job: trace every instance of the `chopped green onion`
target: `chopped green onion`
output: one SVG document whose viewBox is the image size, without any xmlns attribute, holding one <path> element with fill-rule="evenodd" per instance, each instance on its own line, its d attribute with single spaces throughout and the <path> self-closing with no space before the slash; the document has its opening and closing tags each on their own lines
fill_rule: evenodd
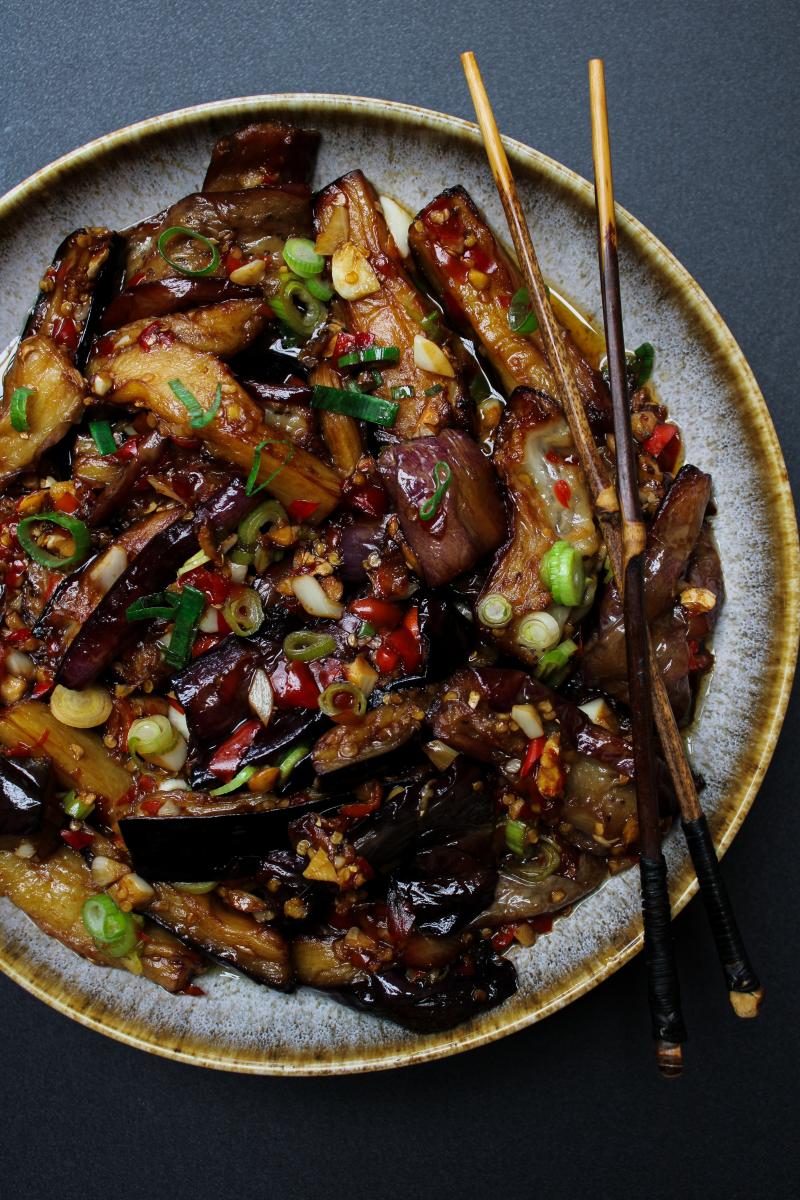
<svg viewBox="0 0 800 1200">
<path fill-rule="evenodd" d="M 325 266 L 325 259 L 315 251 L 314 244 L 310 239 L 296 236 L 287 239 L 282 252 L 284 260 L 292 272 L 304 279 L 318 275 L 322 272 Z"/>
<path fill-rule="evenodd" d="M 433 311 L 426 316 L 421 322 L 421 326 L 428 338 L 437 343 L 441 337 L 441 328 L 439 322 L 441 314 L 437 311 Z"/>
<path fill-rule="evenodd" d="M 118 449 L 112 433 L 110 423 L 104 420 L 89 421 L 89 430 L 98 451 L 101 455 L 106 456 L 115 453 Z"/>
<path fill-rule="evenodd" d="M 452 473 L 449 463 L 443 460 L 439 460 L 433 465 L 432 478 L 434 485 L 434 494 L 419 507 L 419 516 L 422 521 L 428 522 L 434 518 L 452 481 Z"/>
<path fill-rule="evenodd" d="M 256 766 L 249 765 L 244 767 L 240 770 L 226 783 L 217 788 L 210 790 L 209 794 L 213 796 L 224 795 L 236 791 L 247 783 L 251 777 L 256 773 Z"/>
<path fill-rule="evenodd" d="M 62 797 L 61 802 L 62 809 L 67 815 L 76 820 L 83 820 L 90 815 L 95 806 L 95 800 L 81 800 L 74 789 L 68 792 Z"/>
<path fill-rule="evenodd" d="M 254 495 L 269 486 L 294 456 L 294 446 L 286 440 L 268 438 L 260 442 L 256 447 L 250 472 L 246 484 L 246 495 Z M 266 445 L 279 445 L 288 447 L 288 452 L 281 463 L 266 479 L 256 486 L 260 469 L 261 455 L 263 450 Z"/>
<path fill-rule="evenodd" d="M 509 624 L 513 615 L 512 606 L 506 597 L 499 593 L 491 593 L 481 600 L 477 609 L 477 615 L 481 624 L 490 628 L 501 628 Z"/>
<path fill-rule="evenodd" d="M 183 226 L 173 226 L 164 231 L 159 237 L 157 243 L 157 249 L 162 258 L 174 269 L 185 276 L 197 277 L 210 275 L 217 267 L 221 259 L 217 245 L 202 234 Z M 195 270 L 182 265 L 168 256 L 165 249 L 169 242 L 179 235 L 202 243 L 211 252 L 211 260 L 204 268 Z"/>
<path fill-rule="evenodd" d="M 320 709 L 326 716 L 333 717 L 340 716 L 344 714 L 351 714 L 357 718 L 363 717 L 366 712 L 366 698 L 363 692 L 355 685 L 348 682 L 338 681 L 329 685 L 318 697 L 318 704 Z M 338 697 L 343 695 L 352 696 L 352 703 L 346 706 L 335 703 Z"/>
<path fill-rule="evenodd" d="M 516 635 L 518 643 L 524 648 L 535 651 L 546 651 L 557 644 L 562 632 L 560 623 L 553 615 L 545 611 L 539 611 L 528 615 L 522 620 Z"/>
<path fill-rule="evenodd" d="M 35 392 L 35 388 L 20 386 L 13 391 L 10 402 L 10 418 L 12 427 L 18 432 L 26 432 L 29 428 L 27 409 L 28 397 Z"/>
<path fill-rule="evenodd" d="M 167 753 L 174 748 L 179 735 L 167 716 L 159 714 L 134 720 L 128 729 L 126 745 L 129 752 L 136 758 L 140 755 L 149 758 Z"/>
<path fill-rule="evenodd" d="M 130 622 L 141 620 L 158 618 L 165 619 L 171 619 L 174 615 L 180 601 L 179 593 L 172 591 L 164 591 L 142 597 L 131 603 L 126 610 L 126 619 Z"/>
<path fill-rule="evenodd" d="M 277 294 L 269 298 L 269 303 L 275 314 L 293 333 L 307 337 L 325 320 L 327 313 L 323 303 L 313 295 L 305 283 L 297 278 L 289 278 L 282 283 Z"/>
<path fill-rule="evenodd" d="M 30 558 L 41 566 L 61 571 L 65 571 L 83 562 L 90 550 L 91 540 L 88 528 L 83 521 L 67 514 L 55 512 L 43 512 L 24 518 L 17 526 L 17 539 Z M 63 558 L 56 554 L 52 554 L 42 549 L 34 540 L 29 530 L 38 522 L 47 522 L 60 526 L 72 536 L 75 548 L 71 555 Z"/>
<path fill-rule="evenodd" d="M 206 604 L 204 593 L 186 584 L 181 590 L 179 604 L 175 613 L 175 620 L 169 645 L 165 652 L 165 662 L 174 669 L 181 669 L 189 659 L 196 632 L 196 628 Z"/>
<path fill-rule="evenodd" d="M 359 639 L 369 639 L 375 636 L 377 632 L 376 628 L 368 622 L 363 621 L 357 634 Z"/>
<path fill-rule="evenodd" d="M 536 668 L 536 676 L 542 679 L 555 678 L 568 664 L 570 659 L 576 652 L 578 648 L 575 642 L 571 639 L 567 639 L 543 654 Z"/>
<path fill-rule="evenodd" d="M 444 386 L 438 382 L 423 390 L 426 397 L 431 397 L 438 394 L 444 390 Z"/>
<path fill-rule="evenodd" d="M 399 407 L 398 403 L 355 391 L 349 391 L 317 385 L 312 388 L 311 407 L 325 409 L 329 411 L 341 413 L 385 427 L 392 427 L 395 423 Z"/>
<path fill-rule="evenodd" d="M 218 885 L 216 881 L 208 881 L 204 882 L 172 882 L 170 886 L 181 892 L 194 895 L 198 895 L 207 894 L 215 890 Z"/>
<path fill-rule="evenodd" d="M 305 285 L 309 293 L 316 299 L 325 303 L 329 302 L 332 298 L 334 293 L 332 287 L 324 281 L 315 277 L 305 279 Z"/>
<path fill-rule="evenodd" d="M 528 290 L 523 287 L 516 292 L 511 300 L 507 317 L 509 327 L 512 332 L 519 334 L 529 334 L 535 332 L 538 328 L 538 321 L 532 306 Z"/>
<path fill-rule="evenodd" d="M 308 754 L 310 747 L 305 743 L 300 743 L 287 753 L 278 765 L 280 773 L 280 783 L 282 784 L 286 782 L 299 762 Z"/>
<path fill-rule="evenodd" d="M 264 612 L 261 598 L 253 588 L 244 588 L 228 599 L 223 606 L 222 612 L 224 617 L 234 634 L 242 637 L 251 636 L 259 629 L 264 619 Z"/>
<path fill-rule="evenodd" d="M 528 883 L 536 883 L 541 882 L 551 876 L 561 865 L 561 852 L 556 844 L 548 838 L 540 837 L 536 843 L 525 848 L 527 859 L 523 864 L 513 866 L 512 874 Z"/>
<path fill-rule="evenodd" d="M 543 556 L 540 567 L 540 578 L 551 593 L 554 601 L 557 605 L 574 606 L 580 604 L 583 599 L 586 579 L 582 556 L 578 550 L 565 541 L 559 540 Z"/>
<path fill-rule="evenodd" d="M 508 849 L 518 857 L 523 858 L 525 853 L 527 837 L 527 826 L 523 822 L 516 820 L 508 820 L 505 824 L 505 839 Z"/>
<path fill-rule="evenodd" d="M 337 362 L 338 368 L 369 363 L 394 363 L 399 361 L 400 353 L 398 346 L 375 347 L 371 346 L 339 356 Z"/>
<path fill-rule="evenodd" d="M 230 556 L 234 561 L 245 562 L 252 562 L 258 543 L 259 536 L 266 525 L 288 524 L 288 516 L 284 508 L 278 501 L 271 499 L 263 502 L 242 520 L 237 531 L 237 546 Z"/>
<path fill-rule="evenodd" d="M 201 549 L 183 563 L 177 572 L 177 578 L 211 561 L 208 555 Z"/>
<path fill-rule="evenodd" d="M 408 385 L 402 385 L 391 388 L 390 394 L 393 401 L 399 401 L 408 398 L 413 398 L 415 395 L 415 387 Z M 441 385 L 437 385 L 439 388 L 441 391 Z"/>
<path fill-rule="evenodd" d="M 634 354 L 637 366 L 636 383 L 636 387 L 641 387 L 648 381 L 652 374 L 654 363 L 655 351 L 653 346 L 650 342 L 645 342 L 635 349 Z"/>
<path fill-rule="evenodd" d="M 191 427 L 197 429 L 203 428 L 209 424 L 218 413 L 222 399 L 222 393 L 221 384 L 218 384 L 213 402 L 208 410 L 204 410 L 197 399 L 190 390 L 186 388 L 180 379 L 168 380 L 168 386 L 176 397 L 185 407 L 189 415 Z"/>
<path fill-rule="evenodd" d="M 99 950 L 111 957 L 120 958 L 130 953 L 135 947 L 138 940 L 138 929 L 134 917 L 129 913 L 123 912 L 108 895 L 101 893 L 87 899 L 82 906 L 81 915 L 84 926 L 92 937 Z"/>
<path fill-rule="evenodd" d="M 283 643 L 284 652 L 287 658 L 294 661 L 310 662 L 324 657 L 335 652 L 336 648 L 336 640 L 330 635 L 307 630 L 300 630 L 288 634 Z"/>
</svg>

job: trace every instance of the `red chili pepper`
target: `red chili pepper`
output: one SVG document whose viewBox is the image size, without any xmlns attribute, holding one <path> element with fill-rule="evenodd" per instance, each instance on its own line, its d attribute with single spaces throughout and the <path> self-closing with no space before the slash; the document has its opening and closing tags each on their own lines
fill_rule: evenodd
<svg viewBox="0 0 800 1200">
<path fill-rule="evenodd" d="M 54 507 L 57 511 L 69 514 L 74 513 L 79 506 L 79 502 L 76 496 L 71 491 L 65 490 L 58 494 L 54 501 Z"/>
<path fill-rule="evenodd" d="M 53 323 L 52 332 L 53 339 L 58 345 L 73 351 L 77 349 L 80 339 L 80 335 L 79 330 L 74 321 L 68 317 L 59 318 Z"/>
<path fill-rule="evenodd" d="M 232 777 L 235 773 L 242 757 L 254 740 L 262 725 L 260 721 L 254 719 L 244 723 L 215 751 L 208 763 L 209 771 L 216 776 L 225 779 Z"/>
<path fill-rule="evenodd" d="M 501 952 L 507 949 L 511 945 L 514 940 L 514 929 L 506 926 L 495 933 L 491 939 L 491 944 L 496 951 Z"/>
<path fill-rule="evenodd" d="M 139 345 L 143 350 L 148 352 L 157 346 L 168 346 L 174 344 L 176 339 L 174 334 L 169 330 L 164 328 L 159 321 L 155 321 L 144 328 L 137 339 Z"/>
<path fill-rule="evenodd" d="M 572 493 L 571 487 L 566 480 L 558 480 L 553 486 L 553 493 L 556 499 L 563 507 L 568 508 Z"/>
<path fill-rule="evenodd" d="M 180 990 L 179 994 L 191 996 L 205 996 L 206 994 L 202 988 L 193 984 L 188 984 Z"/>
<path fill-rule="evenodd" d="M 195 659 L 206 653 L 217 645 L 225 635 L 221 633 L 215 634 L 201 634 L 196 637 L 192 646 L 191 655 L 192 659 Z"/>
<path fill-rule="evenodd" d="M 546 737 L 543 735 L 530 741 L 526 755 L 520 770 L 520 777 L 523 778 L 530 774 L 534 766 L 541 756 L 546 742 Z"/>
<path fill-rule="evenodd" d="M 226 254 L 223 260 L 223 265 L 226 272 L 229 276 L 235 270 L 243 264 L 244 258 L 242 250 L 238 247 L 234 247 Z"/>
<path fill-rule="evenodd" d="M 422 655 L 419 641 L 405 625 L 401 625 L 387 637 L 386 642 L 398 655 L 406 671 L 411 672 L 419 668 L 422 660 Z"/>
<path fill-rule="evenodd" d="M 162 795 L 161 797 L 154 797 L 143 801 L 139 806 L 142 812 L 149 816 L 156 816 L 160 810 L 166 798 Z"/>
<path fill-rule="evenodd" d="M 344 332 L 340 332 L 336 340 L 334 348 L 334 357 L 337 361 L 339 357 L 352 352 L 356 347 L 356 340 L 354 335 Z"/>
<path fill-rule="evenodd" d="M 61 829 L 60 834 L 63 841 L 72 848 L 77 851 L 81 851 L 90 845 L 93 839 L 93 834 L 85 831 L 66 829 Z"/>
<path fill-rule="evenodd" d="M 13 631 L 4 638 L 5 644 L 10 645 L 15 645 L 28 640 L 32 635 L 30 630 L 26 628 L 22 628 Z"/>
<path fill-rule="evenodd" d="M 364 621 L 369 623 L 378 629 L 393 629 L 400 623 L 403 618 L 402 610 L 396 605 L 379 599 L 375 597 L 367 597 L 352 602 L 349 607 L 350 611 Z"/>
<path fill-rule="evenodd" d="M 355 345 L 358 350 L 362 350 L 370 347 L 374 345 L 376 340 L 373 334 L 366 332 L 360 332 L 355 335 Z"/>
<path fill-rule="evenodd" d="M 134 288 L 145 279 L 145 271 L 140 271 L 135 273 L 127 281 L 127 288 Z"/>
<path fill-rule="evenodd" d="M 291 502 L 287 508 L 288 515 L 295 521 L 302 522 L 311 516 L 319 507 L 319 503 L 299 499 Z"/>
<path fill-rule="evenodd" d="M 280 708 L 317 708 L 319 691 L 316 681 L 308 665 L 302 662 L 280 662 L 270 676 L 276 706 Z"/>
<path fill-rule="evenodd" d="M 339 811 L 340 815 L 346 818 L 359 819 L 376 811 L 380 808 L 381 802 L 381 796 L 380 791 L 376 789 L 376 794 L 369 800 L 345 805 L 341 807 Z"/>
<path fill-rule="evenodd" d="M 419 643 L 420 636 L 419 623 L 419 611 L 417 606 L 412 606 L 407 612 L 403 619 L 403 625 Z"/>
<path fill-rule="evenodd" d="M 43 680 L 38 682 L 37 683 L 31 693 L 31 699 L 38 699 L 47 694 L 54 686 L 52 680 Z"/>
<path fill-rule="evenodd" d="M 397 666 L 399 662 L 399 654 L 385 644 L 382 644 L 375 653 L 375 663 L 381 673 L 387 674 L 394 670 Z"/>
<path fill-rule="evenodd" d="M 182 583 L 193 587 L 202 592 L 209 604 L 217 606 L 222 606 L 230 593 L 230 585 L 228 580 L 203 566 L 200 566 L 188 572 L 180 578 Z"/>
<path fill-rule="evenodd" d="M 139 450 L 139 439 L 136 437 L 130 437 L 120 446 L 114 454 L 109 456 L 119 462 L 130 461 L 137 457 Z"/>
<path fill-rule="evenodd" d="M 677 435 L 678 431 L 676 426 L 664 423 L 666 424 L 657 425 L 650 437 L 643 444 L 643 448 L 646 453 L 657 459 L 672 440 Z"/>
<path fill-rule="evenodd" d="M 360 486 L 356 486 L 346 493 L 346 502 L 351 508 L 375 517 L 381 517 L 388 511 L 389 503 L 387 494 L 382 487 L 373 483 L 368 483 Z"/>
</svg>

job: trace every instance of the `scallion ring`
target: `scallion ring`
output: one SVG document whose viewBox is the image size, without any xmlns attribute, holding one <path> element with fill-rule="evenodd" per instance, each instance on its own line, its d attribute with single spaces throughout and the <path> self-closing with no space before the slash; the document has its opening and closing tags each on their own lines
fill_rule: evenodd
<svg viewBox="0 0 800 1200">
<path fill-rule="evenodd" d="M 128 729 L 126 746 L 128 750 L 135 758 L 139 756 L 150 759 L 169 752 L 175 745 L 178 734 L 167 716 L 158 715 L 135 719 Z"/>
<path fill-rule="evenodd" d="M 571 607 L 579 604 L 583 601 L 586 579 L 582 556 L 578 550 L 565 541 L 559 539 L 543 556 L 540 567 L 540 578 L 551 593 L 555 604 Z"/>
<path fill-rule="evenodd" d="M 304 279 L 319 275 L 325 268 L 325 258 L 316 252 L 313 242 L 307 238 L 294 236 L 287 239 L 282 252 L 284 260 L 289 268 L 298 276 Z"/>
<path fill-rule="evenodd" d="M 427 522 L 432 520 L 436 515 L 443 501 L 445 494 L 449 488 L 452 480 L 452 471 L 448 462 L 444 460 L 439 460 L 434 465 L 432 472 L 432 478 L 434 486 L 434 492 L 419 508 L 419 514 L 420 520 Z"/>
<path fill-rule="evenodd" d="M 283 281 L 277 295 L 269 297 L 269 302 L 276 316 L 294 333 L 307 338 L 325 319 L 328 312 L 322 302 L 313 296 L 304 282 L 296 277 Z"/>
<path fill-rule="evenodd" d="M 528 289 L 523 287 L 518 290 L 513 296 L 509 306 L 507 318 L 509 327 L 512 332 L 523 335 L 535 332 L 538 328 L 538 320 L 532 306 Z"/>
<path fill-rule="evenodd" d="M 318 703 L 320 710 L 328 717 L 335 719 L 343 717 L 356 719 L 361 719 L 366 713 L 367 702 L 363 692 L 354 684 L 344 681 L 338 681 L 329 685 L 319 696 Z M 341 702 L 342 698 L 346 698 L 345 703 Z"/>
<path fill-rule="evenodd" d="M 351 366 L 375 363 L 379 364 L 390 363 L 395 363 L 399 361 L 400 353 L 398 346 L 370 346 L 347 353 L 338 357 L 337 364 L 339 368 Z M 382 381 L 378 376 L 378 385 Z"/>
<path fill-rule="evenodd" d="M 227 599 L 222 609 L 222 614 L 233 632 L 238 636 L 243 637 L 250 636 L 257 632 L 264 620 L 264 612 L 260 595 L 252 588 L 242 588 Z"/>
<path fill-rule="evenodd" d="M 213 796 L 218 796 L 228 794 L 236 791 L 243 787 L 256 772 L 256 766 L 249 765 L 244 767 L 240 770 L 226 783 L 217 788 L 210 790 L 209 794 Z"/>
<path fill-rule="evenodd" d="M 512 606 L 506 597 L 499 593 L 490 593 L 479 602 L 477 609 L 477 615 L 481 624 L 490 628 L 502 628 L 509 624 L 513 615 Z"/>
<path fill-rule="evenodd" d="M 192 277 L 200 277 L 212 274 L 220 264 L 220 255 L 217 245 L 202 234 L 183 226 L 171 226 L 159 236 L 157 243 L 157 249 L 162 258 L 174 269 L 184 275 Z M 172 240 L 179 236 L 198 241 L 206 247 L 211 254 L 211 260 L 206 266 L 200 269 L 192 269 L 184 266 L 167 255 L 166 247 Z"/>
<path fill-rule="evenodd" d="M 168 380 L 168 385 L 175 396 L 183 405 L 189 414 L 189 425 L 195 429 L 201 429 L 208 425 L 216 416 L 220 408 L 222 399 L 222 391 L 221 384 L 217 385 L 215 396 L 209 408 L 205 411 L 196 397 L 183 383 L 180 379 Z"/>
<path fill-rule="evenodd" d="M 75 820 L 84 820 L 89 816 L 95 807 L 95 800 L 81 799 L 78 793 L 73 789 L 66 793 L 61 799 L 61 806 L 66 815 Z"/>
<path fill-rule="evenodd" d="M 280 783 L 283 784 L 287 781 L 297 765 L 304 759 L 309 752 L 310 748 L 306 743 L 301 743 L 289 750 L 281 760 L 278 765 L 280 773 Z"/>
<path fill-rule="evenodd" d="M 525 854 L 527 839 L 527 827 L 524 822 L 516 820 L 507 820 L 505 824 L 505 841 L 508 849 L 519 858 L 523 858 Z"/>
<path fill-rule="evenodd" d="M 126 619 L 130 622 L 148 619 L 172 619 L 181 599 L 177 592 L 169 591 L 164 591 L 139 598 L 130 604 L 126 610 Z"/>
<path fill-rule="evenodd" d="M 265 439 L 256 446 L 250 472 L 246 484 L 246 495 L 254 495 L 269 486 L 294 456 L 294 447 L 292 443 L 282 439 Z M 283 461 L 272 471 L 268 477 L 256 486 L 260 470 L 261 456 L 263 450 L 266 445 L 280 445 L 288 448 Z"/>
<path fill-rule="evenodd" d="M 98 948 L 107 955 L 114 958 L 124 957 L 134 949 L 138 940 L 138 929 L 133 916 L 122 911 L 107 894 L 103 893 L 88 898 L 82 906 L 81 915 L 83 923 Z"/>
<path fill-rule="evenodd" d="M 103 420 L 89 421 L 89 431 L 100 455 L 105 456 L 115 453 L 118 448 L 114 439 L 110 424 L 108 421 Z"/>
<path fill-rule="evenodd" d="M 334 653 L 336 649 L 336 640 L 330 635 L 307 630 L 298 630 L 287 635 L 283 644 L 284 653 L 289 660 L 307 662 L 314 661 Z"/>
<path fill-rule="evenodd" d="M 186 584 L 181 590 L 178 607 L 175 612 L 174 624 L 169 644 L 165 652 L 165 661 L 172 668 L 178 670 L 185 666 L 190 656 L 196 632 L 197 625 L 206 603 L 204 593 Z"/>
<path fill-rule="evenodd" d="M 29 430 L 29 422 L 27 410 L 28 399 L 37 389 L 20 385 L 15 389 L 11 396 L 9 412 L 12 428 L 18 432 L 25 432 Z"/>
<path fill-rule="evenodd" d="M 568 665 L 570 660 L 578 648 L 576 643 L 571 639 L 567 639 L 543 654 L 536 668 L 536 674 L 538 678 L 557 681 L 560 674 Z"/>
<path fill-rule="evenodd" d="M 282 505 L 276 500 L 271 499 L 263 502 L 244 518 L 237 528 L 237 545 L 230 557 L 233 558 L 235 553 L 248 556 L 251 563 L 258 544 L 259 538 L 264 528 L 268 526 L 285 525 L 289 523 L 288 515 Z M 242 557 L 234 561 L 245 561 Z"/>
<path fill-rule="evenodd" d="M 67 514 L 56 512 L 43 512 L 24 518 L 17 526 L 17 538 L 21 546 L 33 561 L 47 568 L 62 571 L 66 571 L 82 563 L 88 555 L 91 544 L 89 530 L 83 521 Z M 33 538 L 31 531 L 32 527 L 41 522 L 52 523 L 62 528 L 73 538 L 74 552 L 65 558 L 42 549 Z"/>
<path fill-rule="evenodd" d="M 513 867 L 511 874 L 527 883 L 539 883 L 551 876 L 559 867 L 561 863 L 561 853 L 557 845 L 548 838 L 540 837 L 536 843 L 525 847 L 526 861 Z M 508 838 L 508 822 L 505 830 Z"/>
<path fill-rule="evenodd" d="M 390 394 L 393 401 L 399 401 L 408 398 L 413 398 L 415 395 L 415 387 L 408 385 L 401 385 L 391 388 Z M 441 385 L 435 385 L 441 391 Z"/>
<path fill-rule="evenodd" d="M 328 283 L 318 277 L 313 277 L 305 279 L 305 285 L 310 294 L 317 300 L 327 304 L 332 299 L 334 294 L 333 289 Z"/>
<path fill-rule="evenodd" d="M 556 645 L 561 635 L 561 627 L 558 621 L 549 613 L 545 611 L 530 614 L 524 618 L 520 624 L 517 634 L 517 640 L 522 647 L 535 651 L 545 651 Z"/>
<path fill-rule="evenodd" d="M 320 385 L 312 386 L 311 407 L 344 414 L 385 427 L 393 427 L 400 407 L 397 403 L 354 390 L 346 390 Z"/>
</svg>

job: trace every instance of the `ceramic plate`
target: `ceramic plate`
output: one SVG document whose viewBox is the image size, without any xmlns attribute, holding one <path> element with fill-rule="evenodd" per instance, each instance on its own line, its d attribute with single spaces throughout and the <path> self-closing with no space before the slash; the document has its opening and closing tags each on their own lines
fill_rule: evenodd
<svg viewBox="0 0 800 1200">
<path fill-rule="evenodd" d="M 644 226 L 622 211 L 620 218 L 620 262 L 628 344 L 649 340 L 656 346 L 656 381 L 661 396 L 684 431 L 689 460 L 713 474 L 719 513 L 715 524 L 729 597 L 715 640 L 717 664 L 702 714 L 691 738 L 695 766 L 707 781 L 702 798 L 719 851 L 727 849 L 757 793 L 781 726 L 795 664 L 798 634 L 798 531 L 785 466 L 769 414 L 747 363 L 718 313 L 689 274 Z M 613 878 L 532 948 L 515 952 L 519 992 L 503 1006 L 451 1032 L 422 1036 L 350 1011 L 315 992 L 279 995 L 229 972 L 208 976 L 203 997 L 171 997 L 149 982 L 88 964 L 42 934 L 5 900 L 0 902 L 0 969 L 58 1010 L 93 1028 L 140 1048 L 195 1064 L 253 1073 L 310 1074 L 353 1072 L 408 1064 L 464 1051 L 540 1020 L 598 984 L 641 947 L 637 873 Z M 278 95 L 214 103 L 161 116 L 101 138 L 36 173 L 0 200 L 0 347 L 14 338 L 56 244 L 80 224 L 128 225 L 196 189 L 203 176 L 211 144 L 220 134 L 255 118 L 282 117 L 322 129 L 323 140 L 316 181 L 321 183 L 355 167 L 415 211 L 443 187 L 465 184 L 499 232 L 506 228 L 476 130 L 467 122 L 426 110 L 382 101 L 323 95 Z M 592 188 L 568 169 L 517 142 L 506 142 L 545 275 L 590 315 L 600 312 Z M 674 912 L 683 907 L 695 889 L 684 841 L 674 830 L 665 844 Z M 743 652 L 743 647 L 771 645 L 771 657 Z M 755 543 L 765 548 L 756 563 L 748 549 Z M 749 714 L 747 737 L 742 737 L 742 713 Z"/>
</svg>

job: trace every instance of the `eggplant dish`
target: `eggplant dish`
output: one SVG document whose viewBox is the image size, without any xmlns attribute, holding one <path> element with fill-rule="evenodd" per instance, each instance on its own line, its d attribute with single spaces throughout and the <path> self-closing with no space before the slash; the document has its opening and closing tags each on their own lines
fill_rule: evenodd
<svg viewBox="0 0 800 1200">
<path fill-rule="evenodd" d="M 58 248 L 4 377 L 0 426 L 0 891 L 47 933 L 96 964 L 142 975 L 171 992 L 202 996 L 201 975 L 217 962 L 285 992 L 307 984 L 359 1009 L 422 1032 L 450 1027 L 502 1002 L 516 991 L 514 958 L 607 878 L 636 861 L 638 837 L 621 606 L 520 272 L 463 187 L 442 192 L 413 217 L 356 169 L 312 194 L 318 134 L 273 122 L 246 126 L 216 144 L 201 189 L 126 231 L 81 227 Z M 682 436 L 652 389 L 653 348 L 647 343 L 629 355 L 630 412 L 648 532 L 646 603 L 659 664 L 679 723 L 690 722 L 699 683 L 714 661 L 707 644 L 723 603 L 723 578 L 711 528 L 710 476 L 683 462 Z M 596 441 L 612 467 L 611 409 L 598 337 L 554 291 L 552 298 Z M 665 778 L 661 810 L 666 829 L 675 807 Z"/>
</svg>

